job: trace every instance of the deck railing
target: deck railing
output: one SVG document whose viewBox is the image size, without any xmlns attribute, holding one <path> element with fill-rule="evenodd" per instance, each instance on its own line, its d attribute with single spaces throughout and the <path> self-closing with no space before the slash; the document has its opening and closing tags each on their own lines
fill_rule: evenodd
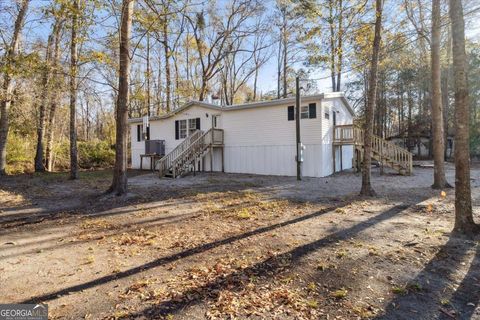
<svg viewBox="0 0 480 320">
<path fill-rule="evenodd" d="M 334 127 L 334 143 L 351 144 L 355 144 L 360 143 L 361 140 L 363 145 L 363 130 L 356 126 L 352 125 L 338 125 Z"/>
<path fill-rule="evenodd" d="M 181 175 L 184 171 L 194 160 L 202 155 L 208 147 L 213 146 L 223 145 L 224 139 L 224 133 L 222 129 L 212 128 L 205 132 L 197 130 L 171 152 L 159 161 L 159 173 L 160 177 L 164 176 L 168 171 L 172 170 L 172 174 L 174 178 L 178 175 Z"/>
<path fill-rule="evenodd" d="M 156 169 L 158 168 L 159 172 L 164 175 L 171 167 L 175 159 L 177 159 L 180 154 L 189 149 L 193 142 L 197 140 L 203 133 L 202 131 L 198 130 L 190 135 L 181 143 L 169 153 L 162 158 L 156 163 L 155 168 Z"/>
<path fill-rule="evenodd" d="M 411 174 L 413 170 L 413 157 L 412 153 L 405 149 L 398 146 L 393 143 L 373 134 L 372 139 L 372 151 L 380 161 L 399 165 L 402 168 L 409 174 Z M 337 145 L 349 145 L 364 146 L 364 131 L 359 127 L 352 125 L 339 125 L 334 127 L 333 142 Z"/>
</svg>

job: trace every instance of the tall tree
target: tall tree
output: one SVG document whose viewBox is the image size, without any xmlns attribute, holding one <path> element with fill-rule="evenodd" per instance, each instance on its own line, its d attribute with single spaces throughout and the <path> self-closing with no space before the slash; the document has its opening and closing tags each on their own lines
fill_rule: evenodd
<svg viewBox="0 0 480 320">
<path fill-rule="evenodd" d="M 228 46 L 233 35 L 238 32 L 242 32 L 244 28 L 248 27 L 247 22 L 257 10 L 260 2 L 257 0 L 233 0 L 228 6 L 225 15 L 220 17 L 214 15 L 211 7 L 209 10 L 209 16 L 207 12 L 198 12 L 193 16 L 186 16 L 192 29 L 192 33 L 198 55 L 200 79 L 200 86 L 198 94 L 198 100 L 203 101 L 207 98 L 207 95 L 211 89 L 211 80 L 218 75 L 222 69 L 222 62 L 229 50 Z M 212 19 L 212 23 L 207 26 L 208 19 Z M 214 6 L 213 0 L 210 4 Z"/>
<path fill-rule="evenodd" d="M 46 137 L 46 157 L 45 161 L 48 171 L 53 171 L 53 138 L 55 121 L 56 111 L 59 104 L 60 96 L 60 86 L 61 82 L 60 71 L 60 47 L 62 28 L 63 30 L 64 18 L 58 22 L 59 26 L 55 29 L 54 38 L 54 49 L 52 67 L 52 73 L 56 75 L 53 79 L 52 77 L 50 95 L 51 93 L 50 101 L 50 105 L 49 114 L 47 118 Z"/>
<path fill-rule="evenodd" d="M 463 234 L 472 234 L 480 232 L 480 226 L 474 223 L 472 212 L 472 206 L 470 176 L 469 119 L 470 115 L 469 108 L 469 98 L 467 78 L 467 59 L 465 47 L 465 26 L 463 14 L 463 6 L 461 0 L 449 0 L 449 14 L 451 22 L 452 34 L 452 49 L 454 78 L 455 98 L 455 149 L 454 153 L 455 161 L 455 220 L 454 231 Z"/>
<path fill-rule="evenodd" d="M 73 0 L 71 15 L 71 24 L 70 55 L 70 83 L 69 87 L 70 95 L 70 101 L 69 105 L 70 113 L 70 179 L 78 179 L 78 162 L 77 139 L 76 116 L 77 93 L 78 57 L 78 37 L 79 17 L 80 9 L 79 0 Z"/>
<path fill-rule="evenodd" d="M 116 139 L 115 162 L 113 181 L 111 186 L 108 191 L 121 195 L 127 193 L 127 147 L 128 117 L 129 95 L 130 60 L 130 43 L 132 24 L 132 20 L 134 8 L 134 0 L 123 0 L 122 4 L 119 53 L 119 60 L 118 93 L 116 111 Z"/>
<path fill-rule="evenodd" d="M 372 142 L 374 119 L 373 120 L 376 101 L 377 75 L 378 64 L 381 41 L 382 23 L 382 10 L 383 12 L 382 4 L 383 0 L 376 0 L 376 6 L 375 11 L 376 15 L 372 53 L 368 90 L 367 103 L 365 113 L 364 138 L 364 152 L 362 178 L 362 185 L 360 195 L 367 196 L 372 196 L 376 194 L 371 185 L 371 162 Z"/>
<path fill-rule="evenodd" d="M 47 106 L 50 89 L 51 70 L 52 58 L 52 51 L 55 41 L 55 37 L 60 26 L 59 21 L 55 21 L 52 28 L 52 32 L 48 38 L 45 57 L 45 62 L 43 66 L 42 75 L 42 90 L 40 100 L 39 116 L 37 130 L 37 142 L 36 153 L 34 163 L 36 173 L 45 171 L 44 156 L 44 140 L 47 110 Z"/>
<path fill-rule="evenodd" d="M 441 80 L 440 48 L 441 34 L 441 21 L 440 0 L 432 0 L 432 24 L 431 47 L 431 66 L 432 88 L 432 96 L 431 100 L 432 110 L 433 147 L 434 165 L 434 182 L 432 188 L 439 189 L 446 187 L 447 183 L 445 175 L 444 152 L 444 125 L 442 105 Z"/>
<path fill-rule="evenodd" d="M 20 4 L 19 10 L 15 20 L 13 34 L 9 46 L 5 49 L 4 64 L 4 75 L 2 88 L 0 96 L 0 175 L 5 175 L 6 171 L 6 155 L 7 141 L 9 129 L 9 111 L 11 103 L 13 99 L 12 95 L 13 91 L 14 72 L 13 72 L 17 57 L 20 39 L 21 31 L 23 27 L 30 0 L 23 0 Z"/>
<path fill-rule="evenodd" d="M 288 75 L 288 52 L 289 32 L 287 22 L 286 6 L 284 5 L 281 9 L 283 22 L 282 25 L 282 33 L 283 55 L 283 92 L 282 96 L 283 98 L 287 98 L 288 92 L 288 87 L 287 83 Z"/>
<path fill-rule="evenodd" d="M 170 55 L 169 36 L 169 28 L 168 30 L 169 25 L 168 8 L 168 3 L 163 2 L 164 12 L 164 18 L 162 22 L 163 40 L 165 64 L 165 90 L 166 100 L 165 98 L 166 104 L 166 111 L 167 113 L 171 111 L 171 76 L 170 59 L 171 53 Z"/>
</svg>

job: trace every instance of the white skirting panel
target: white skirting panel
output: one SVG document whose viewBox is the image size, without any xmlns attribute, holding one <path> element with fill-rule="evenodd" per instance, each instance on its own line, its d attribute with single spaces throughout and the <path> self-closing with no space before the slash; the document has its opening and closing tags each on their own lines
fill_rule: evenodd
<svg viewBox="0 0 480 320">
<path fill-rule="evenodd" d="M 296 149 L 295 145 L 280 145 L 278 146 L 226 146 L 224 149 L 224 164 L 225 172 L 232 173 L 240 173 L 269 175 L 296 176 Z M 304 152 L 304 161 L 302 165 L 302 175 L 308 177 L 323 177 L 333 174 L 332 144 L 308 144 Z M 353 146 L 343 146 L 342 155 L 343 169 L 348 169 L 352 167 L 353 151 Z M 213 163 L 213 171 L 222 171 L 222 152 L 221 148 L 214 148 Z M 132 168 L 140 168 L 140 154 L 145 151 L 133 148 L 132 153 Z M 208 153 L 204 159 L 204 167 L 206 171 L 210 171 L 210 154 Z M 148 168 L 149 164 L 147 159 L 145 159 L 144 167 Z M 339 162 L 337 162 L 337 170 L 339 170 Z M 167 154 L 171 150 L 166 150 Z"/>
<path fill-rule="evenodd" d="M 225 172 L 236 173 L 245 173 L 269 175 L 282 175 L 291 176 L 296 174 L 295 154 L 296 154 L 295 146 L 235 146 L 225 147 Z"/>
<path fill-rule="evenodd" d="M 332 144 L 322 144 L 321 147 L 322 152 L 321 173 L 321 177 L 323 177 L 328 176 L 333 174 L 333 157 Z"/>
<path fill-rule="evenodd" d="M 238 173 L 246 173 L 268 175 L 273 175 L 296 176 L 296 163 L 295 159 L 296 153 L 296 149 L 295 145 L 279 145 L 277 146 L 235 146 L 225 147 L 225 172 Z M 304 153 L 304 161 L 302 165 L 302 175 L 309 177 L 320 177 L 332 174 L 332 158 L 331 149 L 321 144 L 311 144 L 306 146 Z M 330 150 L 330 154 L 322 154 L 325 150 Z"/>
<path fill-rule="evenodd" d="M 139 169 L 140 167 L 140 153 L 141 155 L 144 151 L 144 149 L 132 149 L 131 152 L 131 162 L 132 160 L 131 167 L 133 169 Z M 144 165 L 147 162 L 144 158 Z M 149 164 L 150 163 L 146 164 L 149 165 Z"/>
<path fill-rule="evenodd" d="M 342 147 L 342 166 L 343 170 L 350 169 L 353 167 L 353 159 L 354 155 L 353 146 L 351 145 L 346 145 Z"/>
</svg>

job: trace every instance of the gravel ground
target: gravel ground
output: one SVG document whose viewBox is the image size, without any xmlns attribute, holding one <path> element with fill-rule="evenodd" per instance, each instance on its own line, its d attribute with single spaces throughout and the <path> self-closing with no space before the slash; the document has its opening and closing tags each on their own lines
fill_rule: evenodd
<svg viewBox="0 0 480 320">
<path fill-rule="evenodd" d="M 205 173 L 174 180 L 157 178 L 154 174 L 131 173 L 128 196 L 122 198 L 102 194 L 111 180 L 109 171 L 85 173 L 80 181 L 67 181 L 64 175 L 26 175 L 9 177 L 0 182 L 0 295 L 2 303 L 47 302 L 52 319 L 159 319 L 215 319 L 219 318 L 284 319 L 480 319 L 480 249 L 478 240 L 452 237 L 454 189 L 447 189 L 445 194 L 431 188 L 433 170 L 424 162 L 411 176 L 399 176 L 390 171 L 381 176 L 375 168 L 372 179 L 378 197 L 365 199 L 357 197 L 361 181 L 360 174 L 344 172 L 325 178 L 305 178 L 299 182 L 295 178 L 235 174 Z M 480 220 L 480 170 L 475 166 L 472 170 L 472 195 L 476 220 Z M 454 184 L 454 169 L 448 164 L 447 179 Z"/>
</svg>

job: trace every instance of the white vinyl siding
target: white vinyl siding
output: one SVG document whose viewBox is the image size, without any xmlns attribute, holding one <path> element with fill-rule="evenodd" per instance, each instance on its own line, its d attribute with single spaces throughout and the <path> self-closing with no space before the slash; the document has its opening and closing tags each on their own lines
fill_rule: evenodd
<svg viewBox="0 0 480 320">
<path fill-rule="evenodd" d="M 224 129 L 224 172 L 276 175 L 296 176 L 296 164 L 295 160 L 296 150 L 295 121 L 288 121 L 288 106 L 292 105 L 292 101 L 281 104 L 244 109 L 220 110 L 214 110 L 201 106 L 196 105 L 186 109 L 175 115 L 165 119 L 150 121 L 150 131 L 151 139 L 165 140 L 166 153 L 172 151 L 183 139 L 175 140 L 175 121 L 185 120 L 187 133 L 195 128 L 195 120 L 192 124 L 187 120 L 200 118 L 200 129 L 205 131 L 211 128 L 213 123 L 211 116 L 218 115 L 217 122 L 218 127 Z M 333 117 L 331 113 L 336 112 L 336 120 L 338 125 L 352 123 L 352 116 L 339 97 L 320 100 L 308 99 L 302 100 L 303 110 L 309 117 L 309 105 L 315 102 L 316 118 L 301 119 L 301 140 L 306 147 L 302 168 L 303 176 L 319 177 L 327 176 L 333 173 L 332 137 Z M 136 136 L 132 140 L 132 167 L 139 168 L 139 155 L 143 153 L 144 147 L 144 142 L 136 143 Z M 353 150 L 349 145 L 342 148 L 343 169 L 350 168 L 352 162 Z M 220 171 L 222 154 L 219 147 L 213 154 L 214 171 Z M 208 153 L 204 160 L 204 168 L 209 171 L 210 157 Z M 131 124 L 132 134 L 136 129 L 136 124 Z M 324 118 L 326 111 L 329 115 L 328 119 Z"/>
</svg>

